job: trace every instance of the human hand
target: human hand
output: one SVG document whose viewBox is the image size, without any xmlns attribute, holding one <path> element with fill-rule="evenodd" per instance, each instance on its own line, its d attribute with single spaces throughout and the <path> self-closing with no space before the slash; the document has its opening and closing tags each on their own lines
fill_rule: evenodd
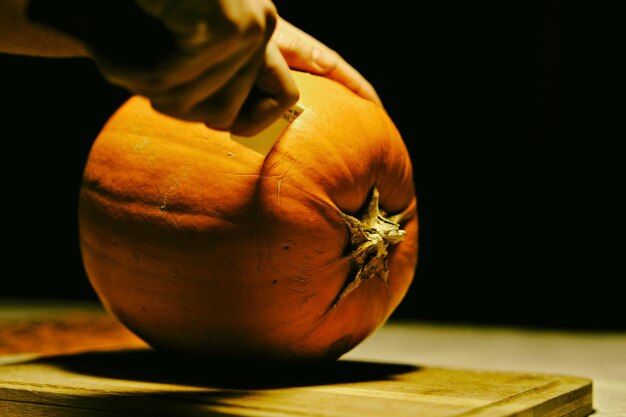
<svg viewBox="0 0 626 417">
<path fill-rule="evenodd" d="M 30 18 L 54 27 L 83 41 L 90 57 L 94 59 L 107 81 L 149 98 L 154 108 L 165 114 L 185 120 L 203 122 L 210 127 L 244 136 L 253 135 L 269 125 L 297 101 L 299 92 L 289 72 L 290 67 L 326 76 L 343 84 L 363 97 L 380 105 L 380 99 L 369 82 L 333 50 L 306 33 L 278 17 L 275 7 L 269 0 L 127 0 L 121 1 L 93 0 L 87 3 L 80 0 L 30 0 Z"/>
<path fill-rule="evenodd" d="M 174 37 L 175 47 L 173 53 L 148 75 L 141 69 L 129 68 L 101 58 L 99 63 L 106 77 L 113 83 L 121 85 L 150 99 L 154 108 L 166 114 L 187 120 L 203 122 L 210 127 L 242 135 L 251 135 L 266 127 L 297 101 L 298 91 L 287 66 L 276 47 L 268 42 L 274 30 L 277 17 L 276 11 L 272 3 L 266 0 L 223 1 L 135 0 L 146 12 L 164 24 Z"/>
<path fill-rule="evenodd" d="M 30 0 L 30 19 L 55 27 L 83 41 L 90 57 L 95 61 L 104 77 L 111 83 L 148 98 L 155 109 L 165 114 L 185 120 L 204 123 L 211 128 L 230 131 L 239 135 L 253 135 L 274 121 L 297 101 L 299 94 L 288 67 L 277 46 L 270 41 L 278 17 L 274 6 L 270 0 L 126 0 L 122 1 L 94 0 L 87 2 L 80 0 Z"/>
<path fill-rule="evenodd" d="M 336 52 L 318 40 L 280 17 L 271 40 L 277 45 L 290 68 L 297 69 L 325 76 L 341 83 L 362 97 L 382 106 L 381 100 L 372 85 L 354 68 L 349 64 Z"/>
</svg>

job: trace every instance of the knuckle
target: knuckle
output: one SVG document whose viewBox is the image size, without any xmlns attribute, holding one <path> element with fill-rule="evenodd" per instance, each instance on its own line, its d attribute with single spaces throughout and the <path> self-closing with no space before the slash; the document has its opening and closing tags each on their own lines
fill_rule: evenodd
<svg viewBox="0 0 626 417">
<path fill-rule="evenodd" d="M 231 119 L 226 117 L 222 118 L 217 117 L 217 115 L 213 115 L 214 117 L 209 118 L 202 121 L 209 127 L 216 130 L 228 131 L 231 127 L 235 120 L 229 120 Z"/>
<path fill-rule="evenodd" d="M 267 2 L 265 12 L 265 18 L 266 26 L 270 35 L 275 29 L 278 22 L 278 14 L 277 10 L 275 6 L 272 2 Z"/>
<path fill-rule="evenodd" d="M 290 36 L 285 36 L 281 34 L 275 37 L 275 41 L 279 48 L 281 52 L 286 59 L 292 58 L 296 58 L 304 55 L 304 51 L 302 43 L 296 37 Z"/>
<path fill-rule="evenodd" d="M 286 107 L 290 107 L 296 104 L 300 98 L 300 93 L 298 89 L 294 87 L 295 88 L 286 88 L 283 93 L 278 99 L 279 104 Z"/>
<path fill-rule="evenodd" d="M 226 35 L 240 41 L 241 40 L 255 44 L 259 44 L 268 39 L 274 31 L 278 20 L 278 17 L 275 6 L 270 2 L 265 2 L 261 10 L 247 10 L 230 17 L 226 22 L 223 30 Z"/>
<path fill-rule="evenodd" d="M 184 97 L 178 96 L 169 96 L 167 97 L 153 97 L 151 100 L 153 104 L 153 107 L 157 107 L 163 111 L 174 116 L 178 116 L 187 114 L 190 110 L 191 106 L 185 101 Z"/>
<path fill-rule="evenodd" d="M 252 17 L 239 27 L 239 33 L 242 38 L 246 39 L 255 44 L 261 43 L 265 35 L 265 30 L 263 22 L 258 19 Z"/>
<path fill-rule="evenodd" d="M 162 92 L 170 88 L 175 82 L 174 71 L 180 66 L 179 61 L 175 55 L 171 55 L 161 62 L 154 65 L 133 64 L 129 64 L 119 61 L 96 59 L 96 63 L 101 73 L 107 81 L 113 84 L 125 87 L 134 92 L 142 94 L 145 92 Z"/>
<path fill-rule="evenodd" d="M 212 128 L 220 130 L 229 130 L 234 123 L 237 118 L 238 114 L 237 110 L 231 107 L 221 106 L 217 106 L 217 110 L 208 112 L 208 114 L 204 114 L 203 120 L 206 125 Z"/>
<path fill-rule="evenodd" d="M 204 117 L 201 117 L 197 114 L 187 105 L 181 103 L 174 100 L 167 101 L 155 100 L 151 100 L 151 104 L 154 109 L 162 114 L 182 120 L 187 121 L 195 122 L 202 121 Z"/>
<path fill-rule="evenodd" d="M 184 112 L 182 112 L 180 108 L 170 103 L 151 100 L 151 104 L 154 109 L 159 112 L 166 115 L 181 119 L 186 119 Z"/>
</svg>

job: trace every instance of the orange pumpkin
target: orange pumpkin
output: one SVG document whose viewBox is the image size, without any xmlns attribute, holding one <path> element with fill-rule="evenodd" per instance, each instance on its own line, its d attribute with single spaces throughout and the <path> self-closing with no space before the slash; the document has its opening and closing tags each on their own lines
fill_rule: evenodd
<svg viewBox="0 0 626 417">
<path fill-rule="evenodd" d="M 400 134 L 384 110 L 359 97 L 340 84 L 322 77 L 294 71 L 305 110 L 284 133 L 266 158 L 230 139 L 228 133 L 211 130 L 202 124 L 179 121 L 156 112 L 144 98 L 134 96 L 111 117 L 93 144 L 83 176 L 79 208 L 80 243 L 86 274 L 106 308 L 124 324 L 156 349 L 202 356 L 222 355 L 284 360 L 335 359 L 346 353 L 383 324 L 401 301 L 413 279 L 417 258 L 418 222 L 410 156 Z"/>
</svg>

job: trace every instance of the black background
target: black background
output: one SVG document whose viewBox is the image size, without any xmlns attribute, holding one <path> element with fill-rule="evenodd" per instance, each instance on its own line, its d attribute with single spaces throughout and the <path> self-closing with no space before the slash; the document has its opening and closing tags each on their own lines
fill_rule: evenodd
<svg viewBox="0 0 626 417">
<path fill-rule="evenodd" d="M 372 82 L 407 143 L 413 161 L 420 216 L 420 257 L 414 284 L 393 317 L 466 322 L 481 322 L 596 329 L 626 327 L 618 281 L 623 279 L 623 269 L 615 269 L 619 252 L 608 240 L 613 223 L 602 192 L 589 182 L 586 165 L 566 162 L 567 147 L 562 144 L 563 127 L 573 122 L 574 116 L 564 111 L 572 68 L 564 68 L 561 55 L 560 11 L 557 1 L 503 5 L 416 3 L 410 11 L 395 7 L 368 6 L 361 2 L 288 2 L 276 5 L 283 16 L 336 50 Z M 127 98 L 128 93 L 105 83 L 92 63 L 81 59 L 60 60 L 0 55 L 2 113 L 2 203 L 4 268 L 0 295 L 96 299 L 83 270 L 77 242 L 76 207 L 81 174 L 91 142 L 113 110 Z"/>
</svg>

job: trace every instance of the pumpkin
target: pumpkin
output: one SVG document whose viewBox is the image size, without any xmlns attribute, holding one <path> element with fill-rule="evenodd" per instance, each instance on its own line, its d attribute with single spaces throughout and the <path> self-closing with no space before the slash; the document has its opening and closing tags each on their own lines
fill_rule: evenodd
<svg viewBox="0 0 626 417">
<path fill-rule="evenodd" d="M 92 145 L 85 168 L 79 198 L 80 249 L 87 276 L 106 309 L 154 349 L 206 358 L 223 356 L 275 360 L 335 360 L 361 342 L 385 322 L 404 297 L 413 279 L 417 260 L 418 223 L 411 160 L 402 137 L 386 111 L 330 79 L 293 70 L 305 111 L 285 130 L 266 158 L 230 139 L 229 133 L 210 129 L 200 123 L 185 122 L 157 113 L 145 98 L 133 96 L 111 116 Z"/>
</svg>

